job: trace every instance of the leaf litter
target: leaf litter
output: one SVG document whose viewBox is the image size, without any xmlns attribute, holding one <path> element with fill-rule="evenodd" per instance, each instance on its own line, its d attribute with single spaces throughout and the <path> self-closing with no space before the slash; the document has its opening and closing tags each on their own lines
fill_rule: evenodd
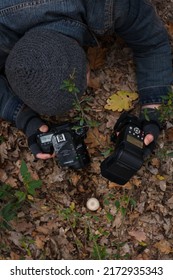
<svg viewBox="0 0 173 280">
<path fill-rule="evenodd" d="M 122 110 L 130 108 L 136 104 L 127 102 L 127 108 L 116 103 L 110 106 L 117 106 L 116 111 L 105 109 L 107 99 L 111 100 L 113 95 L 117 93 L 121 97 L 121 92 L 137 92 L 135 78 L 135 74 L 131 51 L 127 47 L 119 38 L 109 38 L 108 42 L 104 39 L 100 48 L 87 50 L 92 70 L 89 97 L 93 98 L 85 104 L 91 109 L 86 112 L 91 119 L 99 122 L 99 126 L 92 128 L 89 133 L 86 141 L 91 158 L 91 164 L 84 170 L 75 171 L 60 168 L 54 159 L 46 161 L 35 161 L 28 148 L 25 136 L 6 122 L 1 121 L 0 132 L 0 185 L 10 185 L 12 192 L 23 190 L 23 182 L 20 172 L 21 161 L 24 160 L 33 179 L 42 181 L 42 186 L 36 190 L 36 194 L 25 201 L 16 214 L 15 218 L 7 222 L 5 227 L 0 215 L 1 234 L 0 245 L 0 259 L 143 259 L 173 259 L 173 194 L 172 190 L 173 182 L 173 158 L 166 155 L 165 150 L 172 150 L 172 124 L 169 124 L 168 130 L 159 138 L 158 146 L 153 154 L 144 164 L 137 174 L 125 186 L 120 186 L 103 178 L 100 173 L 100 162 L 104 159 L 103 152 L 111 147 L 110 137 L 113 127 Z M 152 0 L 168 29 L 171 39 L 171 43 L 173 46 L 172 15 L 173 5 L 172 1 Z M 97 211 L 93 212 L 87 209 L 86 204 L 88 199 L 93 197 L 97 198 L 101 206 Z M 76 114 L 74 109 L 64 119 L 71 121 Z M 1 208 L 8 200 L 4 202 L 1 197 Z"/>
</svg>

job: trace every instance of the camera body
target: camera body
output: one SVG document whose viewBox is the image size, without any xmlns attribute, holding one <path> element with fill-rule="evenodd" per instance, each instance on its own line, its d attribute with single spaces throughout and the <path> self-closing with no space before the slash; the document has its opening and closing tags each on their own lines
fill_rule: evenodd
<svg viewBox="0 0 173 280">
<path fill-rule="evenodd" d="M 59 165 L 63 167 L 70 167 L 74 169 L 80 169 L 84 167 L 89 164 L 90 160 L 86 145 L 84 141 L 88 128 L 85 126 L 81 126 L 78 121 L 74 123 L 65 123 L 61 125 L 57 126 L 52 126 L 49 131 L 50 132 L 45 133 L 41 133 L 37 134 L 37 142 L 41 149 L 43 153 L 47 153 L 51 154 L 55 151 Z"/>
<path fill-rule="evenodd" d="M 143 163 L 144 159 L 144 133 L 141 126 L 141 123 L 137 117 L 129 114 L 125 112 L 125 113 L 121 115 L 114 127 L 114 131 L 112 136 L 112 140 L 115 144 L 115 148 L 114 152 L 101 163 L 101 172 L 102 176 L 118 184 L 123 185 L 128 182 L 131 177 L 140 169 Z"/>
</svg>

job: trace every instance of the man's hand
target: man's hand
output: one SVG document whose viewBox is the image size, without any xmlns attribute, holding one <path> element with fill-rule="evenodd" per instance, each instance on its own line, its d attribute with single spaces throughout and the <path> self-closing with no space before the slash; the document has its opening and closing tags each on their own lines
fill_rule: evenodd
<svg viewBox="0 0 173 280">
<path fill-rule="evenodd" d="M 160 114 L 159 113 L 158 109 L 160 105 L 158 104 L 151 104 L 153 105 L 149 105 L 143 106 L 141 111 L 140 118 L 143 124 L 143 129 L 146 135 L 144 139 L 144 142 L 146 146 L 145 153 L 147 155 L 148 155 L 152 152 L 154 148 L 158 137 L 161 131 L 162 124 L 161 123 L 159 119 Z"/>
<path fill-rule="evenodd" d="M 18 113 L 15 123 L 16 123 L 16 127 L 20 129 L 25 133 L 28 138 L 28 145 L 31 151 L 36 158 L 45 160 L 46 159 L 52 158 L 56 155 L 52 154 L 46 154 L 42 152 L 36 140 L 36 136 L 39 130 L 44 133 L 45 131 L 46 133 L 49 129 L 49 128 L 36 112 L 35 112 L 26 106 Z"/>
<path fill-rule="evenodd" d="M 36 154 L 36 158 L 45 160 L 48 159 L 55 157 L 55 154 L 50 155 L 52 154 L 48 154 L 42 153 L 41 152 Z M 40 132 L 44 132 L 43 133 L 47 132 L 49 128 L 48 127 L 48 126 L 44 124 L 45 125 L 43 125 L 39 128 Z"/>
<path fill-rule="evenodd" d="M 147 146 L 154 141 L 154 136 L 151 134 L 147 134 L 144 139 L 144 144 Z"/>
</svg>

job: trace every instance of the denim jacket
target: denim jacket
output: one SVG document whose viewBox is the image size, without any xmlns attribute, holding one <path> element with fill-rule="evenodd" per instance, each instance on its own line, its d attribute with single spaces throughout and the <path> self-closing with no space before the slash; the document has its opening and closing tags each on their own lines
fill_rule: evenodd
<svg viewBox="0 0 173 280">
<path fill-rule="evenodd" d="M 0 69 L 1 73 L 0 78 L 0 117 L 8 121 L 14 122 L 18 113 L 23 105 L 23 102 L 14 94 L 9 86 L 4 74 L 4 66 L 7 57 L 16 42 L 23 36 L 25 32 L 33 28 L 39 28 L 43 26 L 48 29 L 52 29 L 72 37 L 76 39 L 82 46 L 91 46 L 96 45 L 100 37 L 107 33 L 120 35 L 126 42 L 133 51 L 136 65 L 136 71 L 137 81 L 140 99 L 141 104 L 161 103 L 162 99 L 170 90 L 173 78 L 172 74 L 171 51 L 167 34 L 153 7 L 148 0 L 0 0 Z"/>
</svg>

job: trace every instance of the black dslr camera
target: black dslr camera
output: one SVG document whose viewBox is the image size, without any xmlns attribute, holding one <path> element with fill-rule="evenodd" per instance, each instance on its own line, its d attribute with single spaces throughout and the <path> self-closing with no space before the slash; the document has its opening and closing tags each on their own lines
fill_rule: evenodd
<svg viewBox="0 0 173 280">
<path fill-rule="evenodd" d="M 105 159 L 101 164 L 101 172 L 102 176 L 118 184 L 123 185 L 128 182 L 131 177 L 140 169 L 143 163 L 144 159 L 144 133 L 141 126 L 141 123 L 137 117 L 124 112 L 120 117 L 114 127 L 114 132 L 111 139 L 115 144 L 115 149 L 112 155 Z"/>
<path fill-rule="evenodd" d="M 80 169 L 85 167 L 90 161 L 90 160 L 86 145 L 84 142 L 88 128 L 86 126 L 82 126 L 77 122 L 75 123 L 65 123 L 61 125 L 57 126 L 52 126 L 49 131 L 50 132 L 45 133 L 41 133 L 37 134 L 37 142 L 40 147 L 42 152 L 51 154 L 55 151 L 59 165 L 63 167 L 70 167 L 74 169 Z"/>
</svg>

